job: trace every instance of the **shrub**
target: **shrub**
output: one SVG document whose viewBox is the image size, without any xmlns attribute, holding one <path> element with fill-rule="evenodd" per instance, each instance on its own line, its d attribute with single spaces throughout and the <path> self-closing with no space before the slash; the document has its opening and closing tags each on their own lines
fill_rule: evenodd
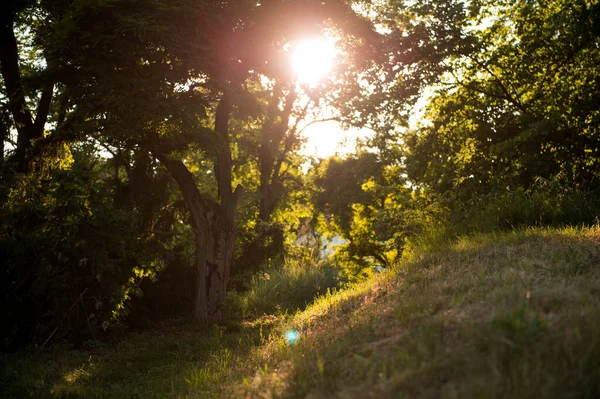
<svg viewBox="0 0 600 399">
<path fill-rule="evenodd" d="M 71 342 L 81 342 L 98 337 L 127 314 L 126 304 L 131 297 L 140 293 L 139 285 L 141 281 L 153 278 L 164 266 L 172 236 L 172 222 L 163 214 L 157 213 L 163 219 L 151 224 L 143 211 L 161 206 L 163 198 L 153 193 L 145 194 L 146 203 L 128 198 L 117 201 L 118 186 L 107 171 L 110 165 L 104 160 L 91 157 L 81 149 L 73 149 L 74 160 L 68 167 L 52 169 L 45 173 L 20 176 L 16 184 L 8 184 L 0 178 L 0 191 L 4 190 L 0 203 L 0 262 L 3 275 L 0 287 L 4 297 L 0 301 L 0 310 L 4 316 L 0 334 L 0 350 L 11 350 L 29 344 L 46 347 L 65 339 Z"/>
</svg>

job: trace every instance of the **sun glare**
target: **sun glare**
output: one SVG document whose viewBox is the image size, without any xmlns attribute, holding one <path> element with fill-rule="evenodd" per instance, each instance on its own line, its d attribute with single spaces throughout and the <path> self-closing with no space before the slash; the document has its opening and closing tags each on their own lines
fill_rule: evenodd
<svg viewBox="0 0 600 399">
<path fill-rule="evenodd" d="M 336 48 L 334 39 L 325 37 L 300 41 L 290 44 L 290 62 L 298 82 L 303 85 L 315 86 L 320 82 L 332 71 L 338 50 Z M 304 154 L 321 158 L 325 158 L 335 154 L 346 154 L 353 151 L 356 139 L 367 136 L 370 132 L 357 129 L 344 130 L 339 123 L 331 120 L 317 123 L 313 120 L 306 120 L 308 125 L 301 129 L 303 135 L 306 140 L 303 149 Z M 333 109 L 323 109 L 320 117 L 326 120 L 334 115 Z M 291 344 L 295 337 L 286 337 Z"/>
<path fill-rule="evenodd" d="M 292 54 L 292 66 L 297 75 L 298 81 L 305 84 L 314 85 L 318 83 L 332 68 L 333 62 L 335 55 L 335 47 L 333 42 L 323 39 L 314 39 L 299 42 L 294 46 Z"/>
</svg>

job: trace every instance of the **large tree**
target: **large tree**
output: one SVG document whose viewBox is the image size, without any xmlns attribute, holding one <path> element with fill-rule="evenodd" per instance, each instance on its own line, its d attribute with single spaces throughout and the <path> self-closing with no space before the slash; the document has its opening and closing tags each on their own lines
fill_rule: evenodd
<svg viewBox="0 0 600 399">
<path fill-rule="evenodd" d="M 76 105 L 75 111 L 86 116 L 82 129 L 125 148 L 147 151 L 160 161 L 177 182 L 190 213 L 189 221 L 196 236 L 196 270 L 197 276 L 194 315 L 196 319 L 209 323 L 220 319 L 220 303 L 225 295 L 236 238 L 236 218 L 242 191 L 241 185 L 234 188 L 232 144 L 232 120 L 244 117 L 257 101 L 252 89 L 264 77 L 285 83 L 283 88 L 274 90 L 270 108 L 264 121 L 259 149 L 263 195 L 261 217 L 266 220 L 273 207 L 272 189 L 278 182 L 282 164 L 292 140 L 286 140 L 290 110 L 294 103 L 294 85 L 289 83 L 290 70 L 286 44 L 306 35 L 318 33 L 330 25 L 348 34 L 366 34 L 369 26 L 341 1 L 271 1 L 259 3 L 241 1 L 221 2 L 199 2 L 187 1 L 171 4 L 131 0 L 90 5 L 83 3 L 70 9 L 72 14 L 60 28 L 61 39 L 72 45 L 61 49 L 60 60 L 72 67 L 76 82 L 69 89 Z M 199 190 L 194 175 L 184 161 L 188 151 L 201 151 L 212 161 L 217 195 L 212 198 Z M 285 93 L 286 101 L 280 103 L 281 93 Z"/>
</svg>

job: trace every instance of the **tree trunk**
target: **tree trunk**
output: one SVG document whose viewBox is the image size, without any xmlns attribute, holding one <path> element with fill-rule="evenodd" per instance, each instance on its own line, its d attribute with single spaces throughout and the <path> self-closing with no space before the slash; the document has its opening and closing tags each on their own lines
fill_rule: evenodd
<svg viewBox="0 0 600 399">
<path fill-rule="evenodd" d="M 181 160 L 170 160 L 163 154 L 151 151 L 169 171 L 178 183 L 190 214 L 191 224 L 195 234 L 195 264 L 197 275 L 193 317 L 204 324 L 212 324 L 221 320 L 221 304 L 225 296 L 235 249 L 237 210 L 244 190 L 240 185 L 232 193 L 232 160 L 229 145 L 228 123 L 232 105 L 225 92 L 215 109 L 215 131 L 218 141 L 215 157 L 215 177 L 217 181 L 219 203 L 203 198 L 196 185 L 192 174 Z"/>
<path fill-rule="evenodd" d="M 194 228 L 196 236 L 196 251 L 197 287 L 194 308 L 194 318 L 206 324 L 212 324 L 221 320 L 222 315 L 221 304 L 225 297 L 232 263 L 236 237 L 235 225 L 224 219 L 219 209 L 208 211 L 204 225 L 197 224 Z"/>
<path fill-rule="evenodd" d="M 7 117 L 5 117 L 4 111 L 0 106 L 0 167 L 4 164 L 5 140 L 9 137 L 10 131 L 10 126 L 9 121 Z"/>
<path fill-rule="evenodd" d="M 237 187 L 234 193 L 230 194 L 228 201 L 220 204 L 205 200 L 200 194 L 194 181 L 193 176 L 181 161 L 168 159 L 163 154 L 154 154 L 169 171 L 178 183 L 190 214 L 190 220 L 195 236 L 195 248 L 196 288 L 193 315 L 195 319 L 205 324 L 212 324 L 221 320 L 221 304 L 225 296 L 231 268 L 235 246 L 237 209 L 243 190 L 241 186 Z"/>
<path fill-rule="evenodd" d="M 260 182 L 258 189 L 259 199 L 259 214 L 252 241 L 243 248 L 243 254 L 238 261 L 236 271 L 240 272 L 257 271 L 267 258 L 283 252 L 283 234 L 280 228 L 271 223 L 271 216 L 282 200 L 282 165 L 288 158 L 288 154 L 292 150 L 299 121 L 290 129 L 290 122 L 294 104 L 297 98 L 297 93 L 293 85 L 287 86 L 277 81 L 273 90 L 266 117 L 260 133 L 260 143 L 258 151 Z M 284 108 L 280 109 L 281 100 L 284 99 Z M 302 112 L 301 117 L 306 114 L 307 105 Z M 284 94 L 287 87 L 288 93 Z"/>
<path fill-rule="evenodd" d="M 267 145 L 263 144 L 260 149 L 259 158 L 260 181 L 259 190 L 259 220 L 265 223 L 269 223 L 272 211 L 272 185 L 271 178 L 275 161 L 270 149 Z"/>
</svg>

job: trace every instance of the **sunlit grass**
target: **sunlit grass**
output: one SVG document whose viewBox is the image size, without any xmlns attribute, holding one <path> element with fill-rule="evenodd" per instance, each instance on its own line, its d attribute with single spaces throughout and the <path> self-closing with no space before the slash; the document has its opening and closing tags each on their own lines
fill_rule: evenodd
<svg viewBox="0 0 600 399">
<path fill-rule="evenodd" d="M 246 318 L 250 316 L 259 316 L 263 314 L 275 314 L 294 313 L 298 310 L 302 310 L 317 297 L 340 286 L 343 282 L 336 267 L 328 263 L 315 263 L 301 259 L 289 258 L 284 260 L 282 265 L 273 266 L 264 273 L 253 277 L 248 291 L 241 294 L 234 294 L 228 299 L 229 313 L 243 314 Z"/>
<path fill-rule="evenodd" d="M 437 243 L 437 251 L 415 256 L 384 277 L 320 299 L 286 323 L 302 332 L 304 338 L 282 355 L 275 348 L 269 354 L 287 367 L 286 379 L 275 386 L 262 382 L 241 390 L 250 397 L 262 397 L 265 391 L 280 397 L 302 397 L 309 394 L 315 397 L 369 397 L 378 398 L 411 396 L 424 397 L 596 397 L 600 388 L 597 378 L 600 372 L 600 297 L 600 251 L 599 228 L 568 228 L 564 229 L 529 229 L 524 231 L 483 235 Z M 282 347 L 278 342 L 272 342 L 274 348 Z"/>
</svg>

